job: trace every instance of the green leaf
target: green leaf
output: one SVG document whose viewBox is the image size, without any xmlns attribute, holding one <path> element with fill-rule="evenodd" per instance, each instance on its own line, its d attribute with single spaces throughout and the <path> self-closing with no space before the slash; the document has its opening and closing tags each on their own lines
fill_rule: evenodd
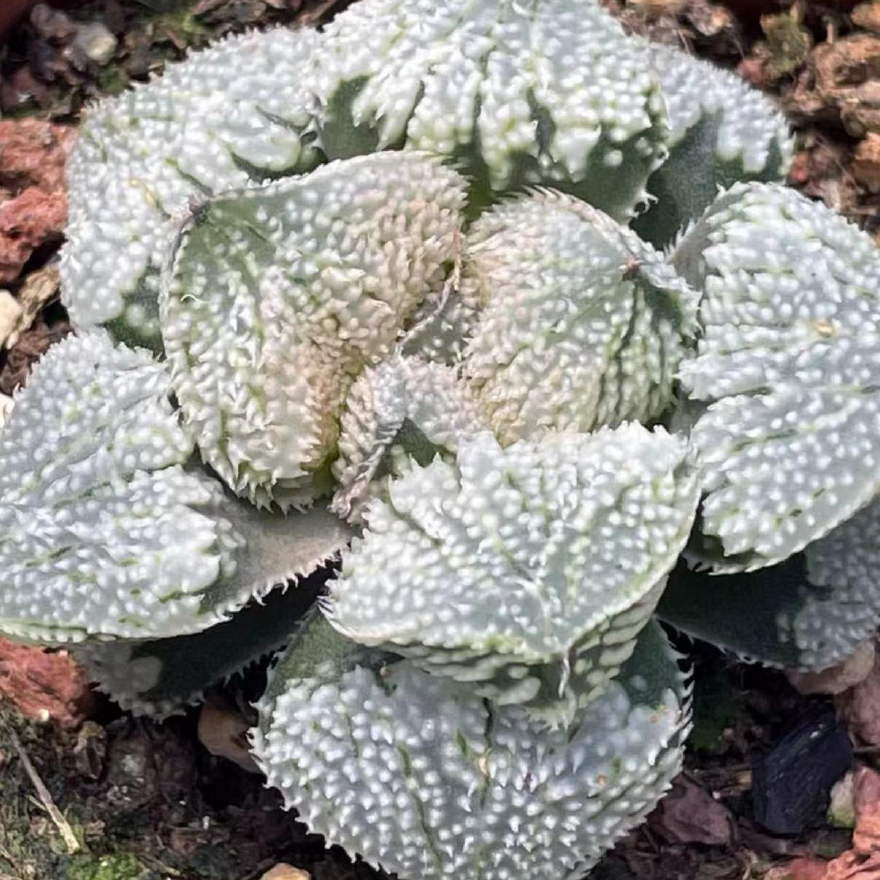
<svg viewBox="0 0 880 880">
<path fill-rule="evenodd" d="M 782 561 L 854 514 L 880 490 L 880 253 L 869 236 L 826 208 L 785 187 L 762 184 L 737 185 L 719 199 L 675 250 L 674 262 L 693 285 L 705 289 L 700 315 L 704 330 L 695 359 L 682 364 L 681 379 L 692 401 L 702 406 L 691 435 L 705 468 L 702 531 L 721 542 L 725 558 L 714 566 L 718 572 L 750 570 Z"/>
<path fill-rule="evenodd" d="M 671 578 L 657 610 L 662 619 L 692 636 L 710 642 L 741 657 L 767 665 L 817 672 L 843 662 L 864 642 L 873 637 L 880 623 L 880 588 L 876 574 L 880 569 L 880 502 L 876 501 L 789 560 L 756 572 L 720 576 L 688 571 L 682 565 Z"/>
<path fill-rule="evenodd" d="M 68 167 L 69 219 L 61 265 L 63 300 L 78 328 L 106 324 L 120 340 L 161 351 L 157 302 L 159 273 L 180 223 L 189 213 L 195 200 L 267 177 L 307 170 L 318 161 L 307 130 L 311 117 L 311 96 L 301 81 L 312 64 L 319 38 L 313 31 L 279 29 L 230 37 L 167 68 L 162 77 L 87 109 Z"/>
<path fill-rule="evenodd" d="M 387 0 L 365 0 L 340 13 L 326 29 L 315 90 L 321 108 L 318 117 L 322 148 L 332 158 L 403 147 L 450 157 L 473 178 L 473 208 L 480 208 L 500 193 L 525 185 L 546 184 L 574 193 L 621 219 L 629 216 L 643 194 L 645 181 L 663 157 L 665 128 L 659 93 L 639 47 L 626 38 L 619 24 L 594 0 L 543 0 L 539 3 Z"/>
<path fill-rule="evenodd" d="M 689 534 L 699 494 L 699 479 L 681 439 L 633 424 L 588 435 L 566 434 L 535 444 L 523 441 L 503 450 L 487 432 L 460 444 L 454 463 L 437 459 L 425 467 L 415 466 L 388 487 L 387 500 L 375 499 L 366 512 L 367 530 L 344 555 L 341 575 L 331 583 L 325 606 L 330 621 L 341 633 L 360 643 L 402 653 L 427 670 L 472 683 L 478 692 L 500 703 L 521 703 L 553 725 L 571 717 L 580 703 L 598 694 L 628 657 Z"/>
<path fill-rule="evenodd" d="M 469 440 L 487 427 L 468 393 L 468 388 L 448 366 L 395 355 L 376 367 L 365 370 L 349 392 L 341 419 L 339 457 L 334 463 L 333 470 L 339 484 L 332 506 L 333 511 L 350 521 L 360 521 L 363 507 L 371 497 L 387 495 L 387 481 L 404 473 L 413 461 L 426 466 L 438 455 L 449 461 L 463 441 Z"/>
<path fill-rule="evenodd" d="M 294 587 L 274 589 L 261 601 L 251 602 L 228 620 L 196 634 L 146 641 L 124 639 L 106 643 L 97 642 L 73 647 L 74 656 L 85 668 L 90 681 L 128 712 L 164 717 L 200 699 L 206 688 L 245 669 L 264 655 L 280 647 L 289 640 L 301 618 L 312 604 L 326 579 L 326 573 L 316 573 Z"/>
<path fill-rule="evenodd" d="M 347 527 L 322 508 L 288 518 L 259 511 L 226 494 L 220 484 L 189 463 L 193 448 L 170 405 L 170 375 L 146 353 L 114 345 L 104 333 L 92 333 L 63 340 L 44 356 L 18 399 L 0 441 L 0 631 L 18 638 L 54 643 L 100 638 L 158 638 L 199 631 L 217 623 L 276 584 L 307 574 L 341 549 L 351 535 Z"/>
<path fill-rule="evenodd" d="M 647 59 L 662 88 L 670 124 L 669 155 L 648 181 L 648 191 L 652 199 L 651 207 L 634 221 L 633 228 L 644 238 L 659 247 L 667 246 L 689 222 L 697 219 L 714 200 L 718 192 L 742 181 L 784 181 L 792 158 L 794 143 L 787 120 L 766 95 L 749 86 L 736 74 L 670 46 L 639 40 Z"/>
<path fill-rule="evenodd" d="M 550 732 L 534 724 L 520 707 L 499 707 L 477 696 L 469 686 L 424 673 L 413 664 L 351 645 L 318 618 L 300 632 L 274 669 L 267 694 L 260 703 L 260 726 L 252 734 L 254 751 L 269 780 L 314 831 L 401 878 L 491 880 L 519 877 L 541 880 L 582 877 L 600 856 L 651 810 L 679 770 L 689 716 L 688 693 L 674 655 L 656 623 L 646 629 L 635 652 L 618 677 L 570 728 Z"/>
<path fill-rule="evenodd" d="M 589 431 L 604 425 L 614 426 L 628 420 L 647 422 L 657 418 L 671 403 L 674 373 L 696 328 L 696 296 L 665 262 L 663 256 L 604 214 L 573 198 L 543 191 L 499 206 L 479 219 L 468 234 L 465 249 L 465 277 L 475 285 L 482 311 L 467 346 L 463 371 L 491 425 L 504 444 L 522 438 L 535 439 L 558 430 Z"/>
</svg>

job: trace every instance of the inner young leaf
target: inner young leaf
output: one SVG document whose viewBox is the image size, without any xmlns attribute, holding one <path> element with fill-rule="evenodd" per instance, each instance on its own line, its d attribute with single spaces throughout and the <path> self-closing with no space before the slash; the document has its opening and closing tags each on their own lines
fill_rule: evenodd
<svg viewBox="0 0 880 880">
<path fill-rule="evenodd" d="M 306 506 L 329 489 L 329 465 L 335 456 L 339 417 L 347 390 L 363 368 L 386 357 L 404 325 L 427 294 L 441 284 L 454 253 L 464 200 L 464 180 L 431 157 L 411 153 L 381 154 L 331 163 L 304 177 L 222 196 L 206 204 L 182 233 L 162 296 L 162 332 L 173 375 L 175 392 L 204 459 L 238 493 L 263 506 L 274 502 L 283 508 Z"/>
<path fill-rule="evenodd" d="M 547 191 L 502 204 L 480 218 L 467 235 L 464 278 L 477 289 L 481 310 L 465 352 L 463 372 L 490 424 L 504 444 L 522 438 L 536 439 L 559 429 L 586 431 L 635 419 L 646 423 L 658 417 L 671 401 L 674 374 L 696 328 L 696 296 L 665 262 L 662 255 L 606 215 L 577 200 Z"/>
</svg>

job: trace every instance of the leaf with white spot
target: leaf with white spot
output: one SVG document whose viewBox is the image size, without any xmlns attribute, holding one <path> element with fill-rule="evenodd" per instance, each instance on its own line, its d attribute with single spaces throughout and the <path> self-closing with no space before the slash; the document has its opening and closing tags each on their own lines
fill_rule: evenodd
<svg viewBox="0 0 880 880">
<path fill-rule="evenodd" d="M 326 580 L 329 570 L 320 570 L 292 588 L 272 590 L 263 600 L 250 603 L 227 620 L 198 633 L 147 641 L 124 639 L 75 645 L 73 651 L 76 660 L 83 665 L 90 681 L 128 712 L 162 718 L 201 699 L 206 688 L 244 670 L 263 656 L 287 643 L 302 617 L 313 603 Z"/>
<path fill-rule="evenodd" d="M 193 448 L 170 405 L 171 381 L 167 371 L 144 352 L 115 346 L 104 333 L 92 333 L 63 340 L 45 355 L 18 398 L 0 442 L 0 631 L 19 638 L 55 643 L 96 638 L 156 638 L 200 631 L 226 618 L 253 597 L 263 595 L 276 584 L 310 572 L 347 542 L 350 530 L 321 508 L 290 519 L 257 511 L 224 492 L 220 484 L 189 464 Z"/>
<path fill-rule="evenodd" d="M 526 703 L 533 715 L 554 724 L 569 719 L 580 703 L 598 694 L 630 654 L 659 597 L 665 579 L 689 535 L 699 494 L 699 479 L 684 442 L 660 429 L 652 433 L 635 423 L 589 435 L 564 434 L 538 444 L 522 441 L 504 450 L 487 432 L 460 444 L 455 462 L 437 459 L 424 468 L 415 465 L 387 488 L 387 500 L 375 499 L 367 510 L 367 530 L 343 556 L 342 574 L 331 585 L 325 608 L 332 625 L 354 641 L 405 655 L 429 671 L 474 683 L 476 691 L 501 703 Z"/>
<path fill-rule="evenodd" d="M 460 444 L 487 428 L 469 394 L 466 386 L 452 369 L 440 364 L 396 355 L 374 368 L 368 368 L 356 381 L 348 395 L 340 423 L 339 458 L 334 462 L 333 471 L 339 485 L 332 504 L 333 511 L 351 521 L 360 521 L 363 507 L 371 496 L 385 494 L 380 484 L 407 471 L 411 460 L 426 466 L 437 456 L 452 459 Z"/>
<path fill-rule="evenodd" d="M 648 70 L 638 46 L 627 38 L 618 22 L 595 1 L 547 0 L 531 4 L 503 0 L 363 0 L 337 16 L 325 29 L 320 62 L 314 78 L 322 148 L 332 159 L 403 146 L 453 158 L 473 179 L 473 208 L 484 207 L 499 193 L 529 184 L 545 184 L 570 191 L 622 219 L 629 216 L 643 194 L 645 181 L 664 155 L 665 122 L 658 87 Z"/>
<path fill-rule="evenodd" d="M 706 290 L 700 311 L 704 330 L 695 359 L 682 364 L 681 379 L 692 400 L 703 405 L 691 435 L 705 468 L 701 531 L 719 540 L 724 554 L 713 565 L 718 572 L 750 570 L 782 561 L 846 520 L 880 491 L 880 254 L 870 237 L 824 206 L 784 187 L 764 184 L 738 185 L 720 197 L 677 248 L 674 263 L 691 283 Z"/>
<path fill-rule="evenodd" d="M 407 329 L 400 343 L 402 354 L 452 366 L 458 365 L 463 358 L 468 340 L 476 328 L 479 314 L 479 291 L 473 279 L 460 277 L 460 259 L 440 293 L 427 297 L 415 315 L 412 326 Z"/>
<path fill-rule="evenodd" d="M 254 752 L 268 779 L 316 833 L 402 878 L 477 880 L 573 880 L 579 878 L 652 809 L 680 769 L 689 718 L 688 691 L 666 638 L 655 623 L 644 630 L 634 654 L 604 694 L 587 708 L 569 730 L 549 731 L 535 724 L 519 706 L 498 707 L 478 697 L 468 685 L 424 673 L 411 662 L 352 646 L 317 617 L 298 634 L 275 668 L 260 707 L 260 726 L 252 732 Z"/>
<path fill-rule="evenodd" d="M 330 488 L 329 467 L 335 456 L 341 410 L 349 387 L 363 368 L 384 358 L 424 297 L 441 286 L 454 253 L 464 200 L 463 178 L 427 155 L 388 153 L 331 163 L 308 175 L 256 189 L 228 194 L 211 201 L 183 232 L 162 296 L 162 332 L 178 399 L 203 457 L 235 491 L 261 505 L 306 506 Z"/>
<path fill-rule="evenodd" d="M 120 340 L 161 350 L 157 301 L 159 273 L 178 224 L 195 203 L 209 195 L 274 176 L 308 170 L 319 158 L 310 144 L 311 96 L 301 83 L 313 63 L 319 36 L 315 31 L 278 29 L 229 37 L 179 63 L 166 66 L 165 75 L 87 109 L 68 168 L 69 218 L 61 264 L 63 300 L 78 328 L 106 324 Z"/>
<path fill-rule="evenodd" d="M 674 375 L 695 331 L 697 295 L 667 265 L 662 255 L 604 214 L 575 199 L 546 191 L 500 205 L 477 220 L 466 237 L 464 276 L 476 286 L 481 310 L 467 347 L 463 371 L 491 425 L 504 444 L 522 438 L 535 439 L 557 430 L 589 431 L 604 425 L 614 426 L 628 420 L 652 421 L 672 402 Z"/>
<path fill-rule="evenodd" d="M 697 219 L 716 197 L 718 190 L 749 180 L 768 182 L 784 180 L 792 158 L 794 143 L 787 120 L 766 95 L 749 86 L 736 74 L 670 46 L 640 40 L 652 73 L 657 77 L 662 88 L 671 129 L 668 139 L 669 155 L 648 181 L 648 191 L 653 200 L 650 208 L 633 222 L 633 228 L 644 238 L 659 247 L 667 245 L 690 221 Z"/>
<path fill-rule="evenodd" d="M 772 666 L 820 672 L 845 661 L 862 643 L 874 637 L 880 621 L 880 502 L 876 501 L 787 561 L 755 572 L 719 576 L 687 571 L 683 566 L 671 578 L 658 607 L 658 614 L 666 622 L 696 638 L 700 638 L 748 660 Z"/>
</svg>

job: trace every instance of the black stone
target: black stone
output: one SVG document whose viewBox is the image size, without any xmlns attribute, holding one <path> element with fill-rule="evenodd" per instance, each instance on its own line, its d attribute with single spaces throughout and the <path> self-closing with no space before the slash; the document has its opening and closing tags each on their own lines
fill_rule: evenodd
<svg viewBox="0 0 880 880">
<path fill-rule="evenodd" d="M 846 732 L 829 706 L 812 712 L 778 740 L 769 751 L 754 762 L 752 795 L 755 821 L 774 834 L 798 834 L 822 815 L 828 804 L 830 788 L 849 768 L 852 758 L 852 747 Z"/>
</svg>

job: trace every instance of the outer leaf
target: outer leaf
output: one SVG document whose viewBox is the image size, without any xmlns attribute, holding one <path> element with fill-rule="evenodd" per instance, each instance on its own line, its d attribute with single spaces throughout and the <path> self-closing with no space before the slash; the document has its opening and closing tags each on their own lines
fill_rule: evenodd
<svg viewBox="0 0 880 880">
<path fill-rule="evenodd" d="M 876 576 L 880 566 L 880 502 L 875 502 L 788 561 L 752 574 L 713 576 L 686 571 L 683 567 L 672 576 L 657 611 L 665 621 L 689 634 L 744 657 L 768 665 L 813 671 L 825 669 L 846 660 L 862 642 L 873 637 L 880 622 L 880 591 Z"/>
<path fill-rule="evenodd" d="M 626 38 L 619 24 L 593 0 L 547 0 L 528 4 L 511 0 L 364 0 L 341 14 L 327 27 L 316 91 L 322 106 L 320 122 L 323 149 L 335 158 L 402 146 L 456 158 L 475 178 L 473 208 L 483 207 L 496 193 L 526 184 L 545 183 L 573 192 L 617 216 L 627 217 L 643 193 L 645 180 L 664 154 L 665 126 L 657 90 L 637 46 Z"/>
<path fill-rule="evenodd" d="M 280 647 L 288 641 L 299 620 L 313 602 L 326 579 L 326 573 L 320 572 L 291 589 L 276 589 L 269 593 L 264 602 L 253 602 L 238 612 L 229 620 L 197 634 L 147 641 L 125 640 L 76 646 L 74 652 L 77 660 L 84 665 L 89 678 L 124 709 L 138 715 L 166 717 L 184 706 L 200 700 L 205 688 L 245 669 L 265 654 Z"/>
<path fill-rule="evenodd" d="M 818 587 L 815 599 L 790 624 L 795 631 L 797 644 L 802 650 L 800 665 L 809 668 L 822 668 L 841 662 L 853 652 L 860 642 L 873 637 L 880 623 L 880 586 L 877 575 L 880 570 L 880 502 L 875 501 L 821 539 L 808 546 L 805 551 L 807 580 Z"/>
<path fill-rule="evenodd" d="M 323 510 L 287 520 L 244 507 L 198 470 L 184 467 L 193 449 L 169 404 L 170 376 L 143 352 L 113 346 L 103 333 L 69 338 L 51 349 L 34 371 L 5 428 L 0 445 L 0 630 L 17 637 L 48 642 L 80 641 L 89 637 L 155 638 L 197 631 L 209 627 L 279 582 L 311 571 L 346 542 L 349 530 Z"/>
<path fill-rule="evenodd" d="M 487 428 L 465 387 L 453 370 L 440 364 L 395 355 L 375 368 L 368 368 L 354 384 L 348 396 L 342 417 L 338 459 L 334 462 L 333 470 L 339 484 L 332 506 L 336 513 L 348 519 L 359 520 L 362 507 L 371 494 L 384 493 L 377 484 L 408 470 L 411 460 L 426 465 L 438 455 L 452 457 L 461 444 Z"/>
<path fill-rule="evenodd" d="M 362 368 L 387 356 L 403 326 L 432 287 L 440 287 L 454 251 L 464 199 L 462 178 L 421 154 L 381 154 L 329 164 L 304 177 L 221 197 L 208 204 L 185 228 L 162 298 L 162 330 L 178 398 L 204 458 L 235 491 L 262 505 L 275 501 L 283 508 L 308 504 L 329 488 L 328 467 L 335 454 L 339 417 L 347 390 Z"/>
<path fill-rule="evenodd" d="M 672 400 L 672 381 L 687 343 L 696 328 L 696 294 L 667 266 L 661 255 L 604 214 L 575 199 L 547 192 L 503 204 L 479 219 L 466 241 L 466 276 L 476 284 L 483 311 L 467 348 L 464 370 L 493 429 L 504 444 L 523 437 L 534 439 L 558 429 L 585 431 L 630 420 L 649 421 L 659 416 Z"/>
<path fill-rule="evenodd" d="M 787 121 L 766 96 L 729 71 L 669 46 L 639 41 L 662 87 L 671 128 L 669 157 L 648 181 L 648 190 L 653 199 L 652 207 L 635 221 L 634 228 L 647 240 L 659 246 L 667 245 L 691 220 L 696 220 L 716 197 L 718 190 L 742 181 L 782 181 L 787 173 L 793 152 L 793 141 Z"/>
<path fill-rule="evenodd" d="M 178 221 L 187 214 L 191 201 L 269 176 L 307 169 L 317 161 L 305 130 L 310 120 L 310 95 L 301 85 L 319 40 L 314 32 L 281 29 L 230 37 L 176 65 L 169 65 L 163 77 L 89 109 L 68 167 L 69 223 L 61 263 L 63 298 L 77 327 L 108 324 L 118 338 L 160 350 L 157 298 L 158 274 L 175 234 Z"/>
<path fill-rule="evenodd" d="M 315 831 L 406 880 L 458 877 L 462 880 L 505 880 L 515 877 L 549 880 L 579 877 L 652 808 L 681 766 L 683 740 L 688 719 L 687 694 L 673 654 L 657 625 L 650 626 L 620 676 L 571 729 L 553 732 L 537 729 L 520 707 L 496 707 L 474 695 L 470 687 L 421 673 L 413 664 L 353 648 L 318 619 L 297 638 L 277 667 L 261 705 L 260 728 L 252 733 L 255 753 L 270 780 Z"/>
<path fill-rule="evenodd" d="M 880 256 L 871 238 L 825 207 L 781 186 L 750 184 L 735 187 L 720 198 L 677 248 L 674 261 L 692 284 L 706 288 L 700 315 L 705 328 L 696 359 L 683 364 L 680 376 L 692 399 L 705 404 L 691 435 L 706 467 L 702 529 L 721 540 L 725 557 L 715 568 L 719 571 L 751 570 L 783 560 L 852 515 L 880 490 Z"/>
<path fill-rule="evenodd" d="M 562 435 L 537 444 L 521 442 L 503 451 L 488 433 L 460 446 L 455 465 L 438 460 L 424 468 L 416 467 L 389 486 L 388 501 L 373 501 L 367 514 L 368 530 L 344 556 L 341 576 L 332 583 L 326 610 L 332 625 L 361 644 L 384 647 L 410 657 L 423 668 L 476 684 L 477 691 L 502 703 L 525 703 L 552 723 L 570 716 L 579 703 L 594 697 L 628 657 L 659 596 L 665 578 L 688 537 L 699 493 L 698 479 L 683 442 L 661 430 L 654 433 L 634 424 L 592 435 Z"/>
</svg>

